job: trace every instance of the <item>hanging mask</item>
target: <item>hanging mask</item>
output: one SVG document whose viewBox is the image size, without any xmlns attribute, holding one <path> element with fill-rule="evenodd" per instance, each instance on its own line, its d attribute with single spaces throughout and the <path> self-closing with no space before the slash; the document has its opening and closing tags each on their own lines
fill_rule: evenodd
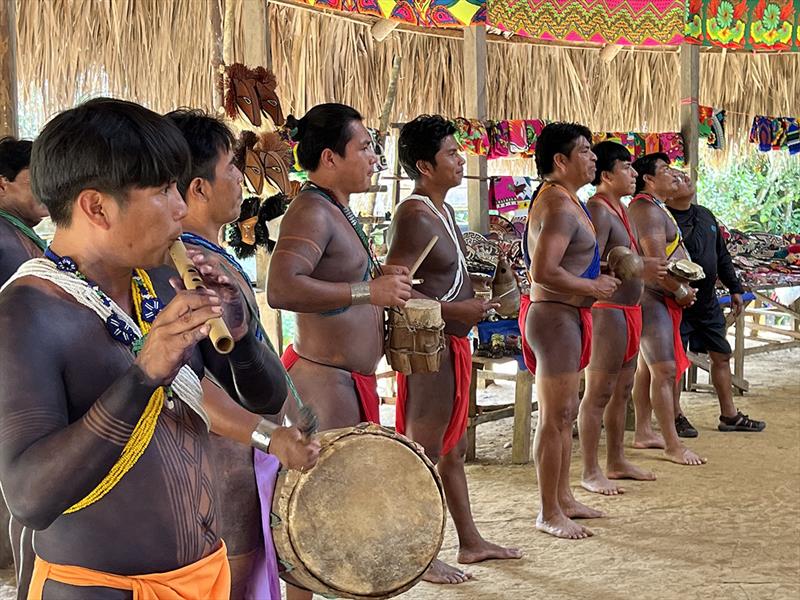
<svg viewBox="0 0 800 600">
<path fill-rule="evenodd" d="M 256 127 L 261 126 L 261 114 L 257 103 L 258 99 L 254 79 L 242 79 L 234 78 L 232 82 L 235 98 L 236 106 L 242 115 Z"/>
<path fill-rule="evenodd" d="M 274 73 L 262 67 L 257 67 L 252 72 L 255 79 L 255 87 L 258 97 L 259 109 L 265 118 L 271 119 L 276 128 L 284 125 L 285 119 L 282 111 L 281 104 L 276 92 L 277 82 Z"/>
<path fill-rule="evenodd" d="M 246 151 L 244 175 L 247 186 L 254 194 L 261 195 L 263 191 L 264 179 L 264 168 L 258 153 L 253 150 L 248 148 Z"/>
<path fill-rule="evenodd" d="M 266 152 L 260 152 L 259 154 L 264 171 L 264 176 L 273 186 L 277 190 L 284 194 L 288 194 L 291 188 L 286 165 L 278 152 L 268 151 Z"/>
<path fill-rule="evenodd" d="M 254 216 L 243 221 L 237 222 L 241 236 L 242 242 L 248 245 L 255 245 L 256 239 L 255 227 L 258 221 L 258 216 Z"/>
</svg>

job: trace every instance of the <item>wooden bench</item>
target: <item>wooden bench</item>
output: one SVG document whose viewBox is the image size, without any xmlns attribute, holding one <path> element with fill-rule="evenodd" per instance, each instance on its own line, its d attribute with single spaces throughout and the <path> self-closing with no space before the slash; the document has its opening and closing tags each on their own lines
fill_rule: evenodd
<svg viewBox="0 0 800 600">
<path fill-rule="evenodd" d="M 538 410 L 538 404 L 532 400 L 534 378 L 529 371 L 517 368 L 515 374 L 498 373 L 491 370 L 494 365 L 516 363 L 516 359 L 510 358 L 495 359 L 480 357 L 472 357 L 472 373 L 469 400 L 466 461 L 473 461 L 476 457 L 476 428 L 481 424 L 513 416 L 512 462 L 516 464 L 525 464 L 531 461 L 531 418 L 533 410 Z M 515 402 L 511 404 L 487 406 L 479 406 L 477 402 L 477 392 L 479 379 L 486 380 L 503 380 L 515 382 Z"/>
</svg>

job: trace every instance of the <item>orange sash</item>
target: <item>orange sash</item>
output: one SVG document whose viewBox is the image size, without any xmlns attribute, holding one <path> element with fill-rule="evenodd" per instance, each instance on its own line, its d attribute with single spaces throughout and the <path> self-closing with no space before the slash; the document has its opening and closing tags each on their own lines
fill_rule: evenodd
<svg viewBox="0 0 800 600">
<path fill-rule="evenodd" d="M 70 585 L 90 587 L 96 586 L 133 591 L 133 600 L 160 600 L 209 599 L 227 599 L 230 595 L 230 573 L 226 547 L 223 541 L 221 547 L 210 555 L 192 564 L 169 572 L 144 575 L 125 576 L 102 572 L 78 566 L 51 564 L 37 556 L 28 595 L 28 600 L 41 600 L 45 583 L 48 579 Z"/>
</svg>

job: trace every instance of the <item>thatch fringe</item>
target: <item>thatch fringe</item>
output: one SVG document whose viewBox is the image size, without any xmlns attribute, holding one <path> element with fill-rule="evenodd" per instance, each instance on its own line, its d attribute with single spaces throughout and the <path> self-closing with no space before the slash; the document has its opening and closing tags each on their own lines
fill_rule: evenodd
<svg viewBox="0 0 800 600">
<path fill-rule="evenodd" d="M 41 91 L 46 114 L 68 107 L 83 96 L 103 92 L 131 98 L 162 112 L 183 104 L 211 109 L 214 102 L 213 38 L 210 3 L 222 0 L 18 0 L 19 60 L 18 73 L 24 100 Z M 464 115 L 462 44 L 458 39 L 417 35 L 396 30 L 383 43 L 374 42 L 367 24 L 277 5 L 270 5 L 271 52 L 284 112 L 300 115 L 316 103 L 331 101 L 349 103 L 360 110 L 370 125 L 376 126 L 381 112 L 395 54 L 404 57 L 392 121 L 404 121 L 427 111 L 453 116 Z M 583 122 L 595 130 L 630 131 L 666 131 L 679 129 L 679 58 L 677 53 L 624 50 L 607 64 L 594 49 L 489 42 L 488 65 L 488 117 L 568 119 Z M 753 114 L 800 116 L 800 53 L 772 54 L 702 53 L 700 103 L 728 109 L 728 136 L 733 145 L 745 143 Z M 228 52 L 234 61 L 242 61 L 244 43 L 243 0 L 233 0 L 226 12 L 232 34 Z"/>
<path fill-rule="evenodd" d="M 18 71 L 23 103 L 41 95 L 45 115 L 50 115 L 86 97 L 102 94 L 134 99 L 162 112 L 183 105 L 212 109 L 215 75 L 212 65 L 213 41 L 209 0 L 174 1 L 150 0 L 17 0 Z"/>
</svg>

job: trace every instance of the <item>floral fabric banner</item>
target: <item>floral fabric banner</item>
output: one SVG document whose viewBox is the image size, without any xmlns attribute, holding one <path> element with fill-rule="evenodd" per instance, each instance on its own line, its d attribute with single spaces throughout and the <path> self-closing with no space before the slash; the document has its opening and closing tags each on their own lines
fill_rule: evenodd
<svg viewBox="0 0 800 600">
<path fill-rule="evenodd" d="M 625 45 L 669 45 L 680 44 L 683 40 L 686 0 L 486 0 L 488 9 L 487 21 L 490 26 L 519 35 L 543 40 L 609 43 Z"/>
<path fill-rule="evenodd" d="M 303 0 L 309 5 L 395 20 L 417 26 L 435 28 L 459 28 L 486 22 L 486 0 Z"/>
<path fill-rule="evenodd" d="M 688 42 L 709 46 L 713 45 L 734 49 L 771 50 L 800 50 L 800 0 L 690 0 L 685 33 Z"/>
</svg>

